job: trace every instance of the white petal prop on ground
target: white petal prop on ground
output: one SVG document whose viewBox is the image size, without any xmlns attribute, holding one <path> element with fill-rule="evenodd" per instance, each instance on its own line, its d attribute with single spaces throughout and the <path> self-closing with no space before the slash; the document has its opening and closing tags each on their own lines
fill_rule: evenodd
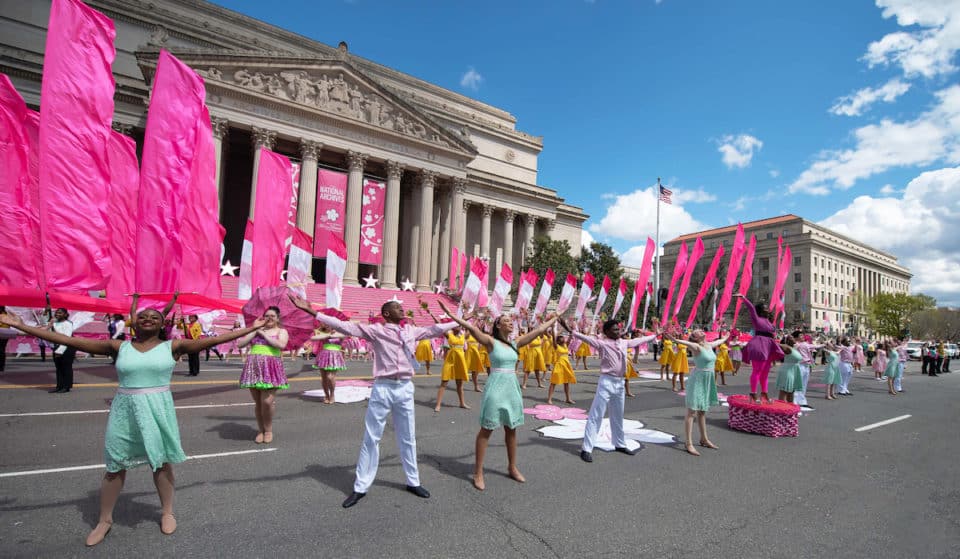
<svg viewBox="0 0 960 559">
<path fill-rule="evenodd" d="M 637 449 L 644 447 L 642 443 L 663 444 L 674 444 L 679 440 L 673 435 L 659 431 L 644 428 L 644 424 L 640 421 L 624 419 L 624 431 L 628 448 Z M 537 429 L 543 436 L 553 438 L 568 440 L 582 439 L 584 435 L 586 420 L 582 419 L 563 418 L 558 420 L 554 420 L 555 425 L 550 425 Z M 601 425 L 595 446 L 601 450 L 610 451 L 615 450 L 612 442 L 609 419 L 605 418 Z"/>
<path fill-rule="evenodd" d="M 369 399 L 372 391 L 372 382 L 359 380 L 343 380 L 337 382 L 334 394 L 334 399 L 335 403 L 354 403 L 363 401 Z M 304 391 L 302 395 L 307 398 L 322 400 L 325 396 L 322 389 Z"/>
<path fill-rule="evenodd" d="M 649 379 L 659 380 L 661 377 L 659 372 L 646 370 L 640 370 L 636 372 L 640 378 Z"/>
<path fill-rule="evenodd" d="M 531 408 L 524 408 L 524 414 L 533 415 L 536 419 L 554 421 L 566 418 L 587 420 L 587 411 L 580 408 L 562 408 L 558 406 L 543 404 L 539 404 Z"/>
</svg>

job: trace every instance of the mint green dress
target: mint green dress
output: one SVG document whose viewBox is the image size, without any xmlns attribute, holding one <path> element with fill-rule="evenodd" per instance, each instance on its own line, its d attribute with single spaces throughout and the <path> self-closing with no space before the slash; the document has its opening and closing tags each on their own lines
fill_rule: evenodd
<svg viewBox="0 0 960 559">
<path fill-rule="evenodd" d="M 839 385 L 841 381 L 841 375 L 839 367 L 839 354 L 838 352 L 826 350 L 827 359 L 823 379 L 823 383 L 827 385 Z"/>
<path fill-rule="evenodd" d="M 800 367 L 803 357 L 801 353 L 795 348 L 784 356 L 784 361 L 778 371 L 776 386 L 779 391 L 790 393 L 794 392 L 802 388 L 802 373 Z"/>
<path fill-rule="evenodd" d="M 128 341 L 122 344 L 117 357 L 116 368 L 119 379 L 119 389 L 112 402 L 105 437 L 105 463 L 108 472 L 116 472 L 147 464 L 155 471 L 167 463 L 180 463 L 187 459 L 182 449 L 179 430 L 172 397 L 169 387 L 175 362 L 170 341 L 162 342 L 147 352 L 140 352 Z"/>
<path fill-rule="evenodd" d="M 715 373 L 716 354 L 711 348 L 700 346 L 700 351 L 693 357 L 694 369 L 686 381 L 685 405 L 689 410 L 708 412 L 710 407 L 719 404 Z"/>
<path fill-rule="evenodd" d="M 887 363 L 883 377 L 896 379 L 899 374 L 899 357 L 898 352 L 894 349 L 892 349 L 887 352 Z"/>
<path fill-rule="evenodd" d="M 480 424 L 482 428 L 492 430 L 496 429 L 502 426 L 513 429 L 524 423 L 522 396 L 520 387 L 515 371 L 518 355 L 517 351 L 512 347 L 494 339 L 493 350 L 489 353 L 490 361 L 490 372 L 484 388 L 480 411 Z"/>
</svg>

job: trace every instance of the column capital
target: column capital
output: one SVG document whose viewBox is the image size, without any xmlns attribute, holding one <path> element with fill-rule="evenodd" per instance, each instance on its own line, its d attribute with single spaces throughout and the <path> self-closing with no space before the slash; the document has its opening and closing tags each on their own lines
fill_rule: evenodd
<svg viewBox="0 0 960 559">
<path fill-rule="evenodd" d="M 401 180 L 404 169 L 404 165 L 398 162 L 388 160 L 386 163 L 388 180 Z"/>
<path fill-rule="evenodd" d="M 534 227 L 538 218 L 535 215 L 531 214 L 525 214 L 524 216 L 524 220 L 527 227 Z"/>
<path fill-rule="evenodd" d="M 437 173 L 433 171 L 429 170 L 420 170 L 419 175 L 420 180 L 422 188 L 433 188 L 436 183 Z"/>
<path fill-rule="evenodd" d="M 214 139 L 221 140 L 227 136 L 229 127 L 229 123 L 228 119 L 212 116 L 211 121 L 212 128 Z"/>
<path fill-rule="evenodd" d="M 460 177 L 454 177 L 452 180 L 452 187 L 454 192 L 461 195 L 465 193 L 467 185 L 467 179 Z"/>
<path fill-rule="evenodd" d="M 504 209 L 504 216 L 505 222 L 511 223 L 515 220 L 517 213 L 514 209 Z"/>
<path fill-rule="evenodd" d="M 481 211 L 483 218 L 490 218 L 492 215 L 495 208 L 494 206 L 487 204 L 481 204 Z"/>
<path fill-rule="evenodd" d="M 556 220 L 554 219 L 546 219 L 545 222 L 546 227 L 548 232 L 552 232 L 554 229 L 556 224 Z"/>
<path fill-rule="evenodd" d="M 300 153 L 303 160 L 311 160 L 316 161 L 323 147 L 323 143 L 322 142 L 306 139 L 302 139 L 300 143 Z"/>
<path fill-rule="evenodd" d="M 264 148 L 271 150 L 274 148 L 276 140 L 277 132 L 271 130 L 259 128 L 255 126 L 252 129 L 252 134 L 254 146 L 254 149 Z"/>
<path fill-rule="evenodd" d="M 133 125 L 117 122 L 112 122 L 112 129 L 117 132 L 124 135 L 128 135 L 132 132 L 134 127 Z"/>
<path fill-rule="evenodd" d="M 464 212 L 469 211 L 469 207 L 474 203 L 470 200 L 465 199 L 462 201 L 462 205 Z"/>
<path fill-rule="evenodd" d="M 346 155 L 347 164 L 350 171 L 358 171 L 362 172 L 368 157 L 368 155 L 353 151 L 348 151 Z"/>
</svg>

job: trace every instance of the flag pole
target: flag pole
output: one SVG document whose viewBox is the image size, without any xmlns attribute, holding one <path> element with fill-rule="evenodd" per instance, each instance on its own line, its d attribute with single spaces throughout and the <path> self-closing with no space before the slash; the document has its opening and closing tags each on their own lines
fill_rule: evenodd
<svg viewBox="0 0 960 559">
<path fill-rule="evenodd" d="M 656 301 L 656 307 L 659 313 L 660 309 L 660 225 L 660 204 L 661 180 L 658 176 L 657 188 L 655 194 L 657 200 L 656 223 L 656 233 L 655 268 L 655 288 L 654 293 Z"/>
</svg>

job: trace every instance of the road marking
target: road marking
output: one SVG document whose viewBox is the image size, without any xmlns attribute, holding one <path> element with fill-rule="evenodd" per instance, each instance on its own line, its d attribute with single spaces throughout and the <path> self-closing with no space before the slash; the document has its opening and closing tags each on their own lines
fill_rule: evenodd
<svg viewBox="0 0 960 559">
<path fill-rule="evenodd" d="M 0 473 L 0 478 L 11 477 L 18 477 L 54 473 L 59 473 L 76 471 L 98 469 L 104 469 L 104 464 L 97 464 L 93 465 L 77 466 L 70 467 L 46 469 L 33 470 L 14 472 Z M 272 448 L 217 453 L 188 456 L 186 460 L 197 460 L 201 459 L 242 455 L 275 451 L 278 449 L 274 447 Z"/>
<path fill-rule="evenodd" d="M 80 414 L 100 414 L 107 413 L 111 410 L 107 409 L 79 410 L 47 412 L 34 412 L 18 413 L 0 414 L 0 417 L 18 417 L 41 416 L 50 416 Z M 245 402 L 243 403 L 215 404 L 174 406 L 175 409 L 197 409 L 242 406 L 250 406 L 255 404 L 252 402 Z"/>
<path fill-rule="evenodd" d="M 869 430 L 890 424 L 910 418 L 913 415 L 905 415 L 896 417 L 875 423 L 861 427 L 855 429 L 855 432 L 861 432 Z"/>
</svg>

